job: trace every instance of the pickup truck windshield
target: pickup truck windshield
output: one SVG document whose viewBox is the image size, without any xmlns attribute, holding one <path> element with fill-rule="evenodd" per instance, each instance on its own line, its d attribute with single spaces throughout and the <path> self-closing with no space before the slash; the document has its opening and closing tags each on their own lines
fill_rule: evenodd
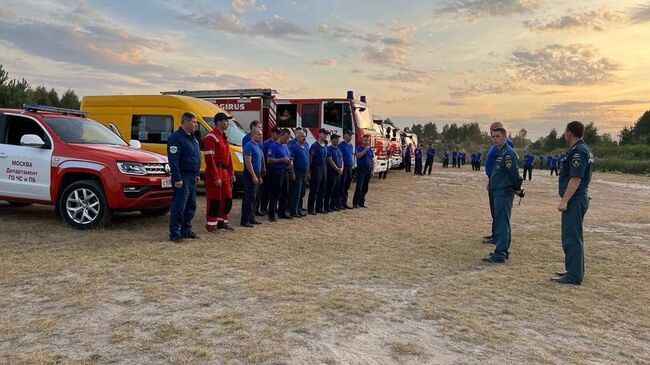
<svg viewBox="0 0 650 365">
<path fill-rule="evenodd" d="M 128 144 L 109 129 L 100 123 L 92 120 L 86 119 L 66 117 L 46 117 L 44 119 L 47 124 L 59 137 L 63 141 L 67 143 L 84 144 L 101 144 L 125 146 Z"/>
</svg>

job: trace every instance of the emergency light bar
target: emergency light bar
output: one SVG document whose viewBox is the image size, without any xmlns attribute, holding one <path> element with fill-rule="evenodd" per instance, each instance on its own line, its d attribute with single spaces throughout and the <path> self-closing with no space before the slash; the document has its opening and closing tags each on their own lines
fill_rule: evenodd
<svg viewBox="0 0 650 365">
<path fill-rule="evenodd" d="M 86 117 L 89 113 L 84 111 L 73 109 L 62 108 L 43 105 L 29 103 L 25 103 L 22 107 L 25 111 L 38 112 L 40 111 L 45 112 L 49 112 Z"/>
</svg>

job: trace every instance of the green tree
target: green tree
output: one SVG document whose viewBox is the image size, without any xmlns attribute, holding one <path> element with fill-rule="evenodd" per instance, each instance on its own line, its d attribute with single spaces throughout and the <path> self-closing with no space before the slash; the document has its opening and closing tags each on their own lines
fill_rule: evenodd
<svg viewBox="0 0 650 365">
<path fill-rule="evenodd" d="M 0 107 L 17 108 L 22 107 L 22 104 L 28 101 L 29 97 L 28 96 L 31 90 L 29 85 L 25 79 L 19 80 L 14 79 L 10 80 L 7 72 L 3 68 L 0 64 Z"/>
<path fill-rule="evenodd" d="M 48 93 L 47 89 L 43 86 L 39 86 L 29 92 L 29 102 L 41 105 L 50 105 L 49 93 Z"/>
<path fill-rule="evenodd" d="M 46 105 L 57 107 L 59 106 L 59 99 L 58 94 L 52 87 L 48 93 L 48 104 Z"/>
<path fill-rule="evenodd" d="M 80 107 L 80 102 L 78 97 L 73 90 L 69 89 L 65 91 L 65 92 L 62 96 L 59 102 L 59 106 L 63 108 L 74 109 L 79 109 Z M 389 124 L 394 126 L 391 122 Z M 387 121 L 390 122 L 389 118 Z"/>
<path fill-rule="evenodd" d="M 602 141 L 601 137 L 598 135 L 598 131 L 596 127 L 594 125 L 592 121 L 585 126 L 585 131 L 583 136 L 583 140 L 589 145 L 596 145 L 601 143 Z"/>
<path fill-rule="evenodd" d="M 545 136 L 544 146 L 544 150 L 549 152 L 559 147 L 558 138 L 558 133 L 557 131 L 554 127 L 546 138 Z"/>
</svg>

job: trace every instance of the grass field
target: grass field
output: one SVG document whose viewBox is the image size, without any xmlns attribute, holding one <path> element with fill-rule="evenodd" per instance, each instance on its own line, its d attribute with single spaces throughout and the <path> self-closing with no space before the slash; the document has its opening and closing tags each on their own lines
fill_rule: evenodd
<svg viewBox="0 0 650 365">
<path fill-rule="evenodd" d="M 464 169 L 441 170 L 437 164 L 430 178 L 392 171 L 386 181 L 372 181 L 367 208 L 263 225 L 259 227 L 209 235 L 203 232 L 205 204 L 201 196 L 195 225 L 202 238 L 180 246 L 167 243 L 167 217 L 117 216 L 108 229 L 76 232 L 54 217 L 52 207 L 0 208 L 0 364 L 383 364 L 650 364 L 650 178 L 596 173 L 592 185 L 592 202 L 586 218 L 586 279 L 582 286 L 562 286 L 549 281 L 554 271 L 563 269 L 556 196 L 557 178 L 545 174 L 525 183 L 529 195 L 513 211 L 513 243 L 509 263 L 493 267 L 480 261 L 493 247 L 479 243 L 489 227 L 484 174 Z M 238 223 L 240 207 L 237 200 L 231 220 Z"/>
</svg>

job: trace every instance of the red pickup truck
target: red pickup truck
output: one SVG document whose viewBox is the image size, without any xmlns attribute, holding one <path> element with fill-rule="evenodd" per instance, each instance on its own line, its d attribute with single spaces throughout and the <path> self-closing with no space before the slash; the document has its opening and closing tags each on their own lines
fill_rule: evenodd
<svg viewBox="0 0 650 365">
<path fill-rule="evenodd" d="M 34 203 L 54 205 L 57 213 L 68 223 L 78 229 L 100 227 L 108 224 L 114 211 L 138 211 L 150 215 L 162 215 L 168 213 L 172 194 L 169 165 L 166 156 L 138 149 L 136 140 L 131 146 L 102 124 L 86 118 L 86 114 L 81 111 L 34 105 L 24 105 L 22 109 L 0 109 L 0 200 L 5 200 L 17 207 Z"/>
</svg>

